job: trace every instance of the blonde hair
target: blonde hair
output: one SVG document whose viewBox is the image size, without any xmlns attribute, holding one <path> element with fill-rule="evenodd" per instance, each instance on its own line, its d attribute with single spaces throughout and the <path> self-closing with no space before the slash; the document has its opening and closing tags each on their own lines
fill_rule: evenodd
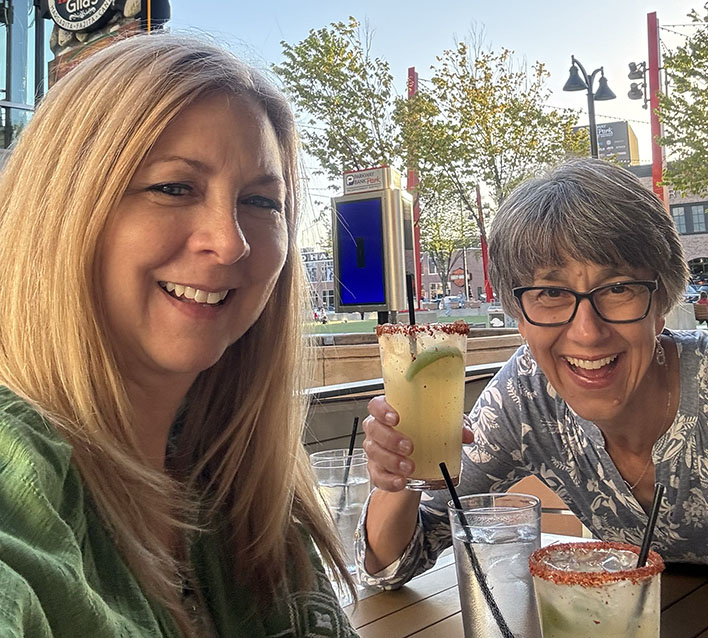
<svg viewBox="0 0 708 638">
<path fill-rule="evenodd" d="M 192 635 L 191 621 L 180 603 L 180 571 L 187 568 L 172 554 L 165 531 L 194 529 L 198 501 L 227 520 L 234 569 L 260 600 L 272 602 L 286 584 L 286 564 L 304 585 L 313 577 L 302 527 L 310 533 L 326 561 L 351 588 L 330 522 L 320 507 L 301 438 L 306 406 L 303 398 L 305 346 L 301 329 L 305 299 L 302 267 L 296 241 L 296 134 L 291 110 L 282 96 L 258 74 L 221 49 L 196 39 L 164 34 L 131 37 L 91 56 L 50 90 L 20 138 L 0 177 L 0 370 L 0 381 L 35 406 L 73 446 L 75 463 L 127 563 L 150 597 L 166 606 L 185 635 Z M 173 117 L 194 101 L 214 91 L 252 97 L 263 106 L 277 134 L 287 186 L 286 211 L 289 230 L 288 256 L 275 288 L 260 318 L 211 368 L 201 373 L 189 393 L 175 456 L 189 470 L 180 480 L 152 469 L 144 460 L 133 431 L 134 417 L 107 330 L 97 283 L 103 233 L 136 168 Z"/>
</svg>

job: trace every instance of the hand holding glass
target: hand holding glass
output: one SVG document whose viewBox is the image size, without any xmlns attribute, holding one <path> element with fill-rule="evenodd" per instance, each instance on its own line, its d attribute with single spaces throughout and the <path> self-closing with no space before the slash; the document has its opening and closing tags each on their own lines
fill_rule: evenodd
<svg viewBox="0 0 708 638">
<path fill-rule="evenodd" d="M 459 481 L 462 441 L 462 423 L 464 407 L 465 356 L 469 326 L 461 320 L 452 324 L 387 324 L 377 327 L 386 400 L 399 414 L 398 430 L 412 440 L 414 448 L 411 457 L 415 465 L 414 473 L 407 480 L 407 488 L 418 490 L 445 488 L 445 482 L 439 468 L 441 461 L 446 464 L 455 484 Z"/>
</svg>

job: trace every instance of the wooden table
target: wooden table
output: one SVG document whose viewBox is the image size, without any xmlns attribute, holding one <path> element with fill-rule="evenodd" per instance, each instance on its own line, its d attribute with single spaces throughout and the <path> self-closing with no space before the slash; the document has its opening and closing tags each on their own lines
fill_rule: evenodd
<svg viewBox="0 0 708 638">
<path fill-rule="evenodd" d="M 350 605 L 344 608 L 361 638 L 464 638 L 454 559 L 451 547 L 440 556 L 434 568 L 413 579 L 402 588 L 395 591 L 382 591 L 367 589 L 361 591 L 358 606 Z M 708 638 L 708 567 L 696 566 L 672 566 L 662 574 L 661 600 L 661 638 Z M 571 538 L 543 534 L 543 545 L 559 540 L 567 541 Z"/>
</svg>

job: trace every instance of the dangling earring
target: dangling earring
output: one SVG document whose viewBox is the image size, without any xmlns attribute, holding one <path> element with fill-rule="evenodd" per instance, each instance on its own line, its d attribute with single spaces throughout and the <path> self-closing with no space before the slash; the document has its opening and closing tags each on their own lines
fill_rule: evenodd
<svg viewBox="0 0 708 638">
<path fill-rule="evenodd" d="M 528 343 L 525 338 L 522 337 L 522 341 L 524 346 L 524 350 L 522 356 L 523 362 L 527 369 L 532 366 L 532 362 L 530 354 L 530 349 Z"/>
<path fill-rule="evenodd" d="M 656 339 L 655 352 L 655 356 L 657 364 L 661 366 L 664 366 L 666 362 L 665 351 L 662 345 L 659 337 L 657 335 Z"/>
</svg>

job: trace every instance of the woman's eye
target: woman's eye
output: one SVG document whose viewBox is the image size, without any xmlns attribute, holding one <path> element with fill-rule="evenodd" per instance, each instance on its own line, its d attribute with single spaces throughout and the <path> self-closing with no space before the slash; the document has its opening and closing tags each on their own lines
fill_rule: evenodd
<svg viewBox="0 0 708 638">
<path fill-rule="evenodd" d="M 246 197 L 241 200 L 241 203 L 246 205 L 269 210 L 273 210 L 279 213 L 282 212 L 282 203 L 264 196 L 256 195 Z"/>
<path fill-rule="evenodd" d="M 545 296 L 554 299 L 560 298 L 564 293 L 565 291 L 558 289 L 550 288 L 541 291 L 541 296 Z"/>
<path fill-rule="evenodd" d="M 609 289 L 611 293 L 616 294 L 624 294 L 628 292 L 629 290 L 627 286 L 625 285 L 616 285 L 609 288 Z"/>
<path fill-rule="evenodd" d="M 179 197 L 187 195 L 191 193 L 193 189 L 189 186 L 181 183 L 164 183 L 162 184 L 157 184 L 150 187 L 151 191 L 175 197 Z"/>
</svg>

